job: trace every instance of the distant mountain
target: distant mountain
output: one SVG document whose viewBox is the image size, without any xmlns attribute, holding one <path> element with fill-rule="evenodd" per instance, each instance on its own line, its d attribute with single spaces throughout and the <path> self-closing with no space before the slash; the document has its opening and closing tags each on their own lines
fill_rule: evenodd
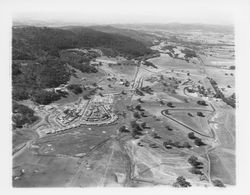
<svg viewBox="0 0 250 195">
<path fill-rule="evenodd" d="M 108 33 L 118 34 L 130 37 L 131 38 L 139 41 L 144 43 L 145 44 L 149 46 L 151 46 L 156 37 L 153 35 L 147 33 L 141 32 L 135 30 L 127 29 L 116 28 L 112 26 L 108 25 L 104 26 L 99 25 L 97 26 L 89 26 L 91 29 L 103 32 Z"/>
<path fill-rule="evenodd" d="M 202 24 L 191 24 L 173 23 L 169 23 L 167 24 L 119 24 L 113 25 L 114 27 L 121 28 L 126 28 L 138 30 L 146 30 L 150 31 L 159 30 L 180 31 L 204 31 L 218 32 L 225 33 L 233 33 L 234 29 L 234 27 L 232 26 L 226 25 L 222 25 Z"/>
</svg>

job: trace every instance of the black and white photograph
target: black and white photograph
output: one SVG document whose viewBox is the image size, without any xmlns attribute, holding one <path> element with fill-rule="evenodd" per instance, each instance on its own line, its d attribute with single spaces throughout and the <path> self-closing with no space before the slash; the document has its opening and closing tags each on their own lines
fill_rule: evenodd
<svg viewBox="0 0 250 195">
<path fill-rule="evenodd" d="M 237 19 L 236 8 L 248 5 L 247 1 L 200 1 L 196 0 L 184 1 L 111 1 L 65 1 L 60 1 L 29 1 L 31 8 L 26 1 L 13 3 L 8 34 L 10 41 L 9 62 L 1 65 L 10 71 L 9 77 L 10 93 L 8 100 L 10 104 L 8 127 L 0 131 L 9 131 L 10 175 L 4 179 L 9 181 L 12 188 L 86 188 L 90 187 L 149 188 L 165 187 L 169 189 L 198 187 L 203 188 L 231 188 L 237 186 L 237 155 L 239 132 L 249 130 L 249 126 L 238 128 L 236 121 L 236 113 L 238 109 L 237 77 L 236 72 L 239 68 L 237 61 Z M 245 147 L 245 154 L 250 152 Z"/>
</svg>

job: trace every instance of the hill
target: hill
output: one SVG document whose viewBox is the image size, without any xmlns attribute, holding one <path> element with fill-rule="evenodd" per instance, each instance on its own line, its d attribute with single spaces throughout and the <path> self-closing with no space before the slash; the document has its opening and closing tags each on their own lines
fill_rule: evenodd
<svg viewBox="0 0 250 195">
<path fill-rule="evenodd" d="M 26 27 L 22 28 L 13 28 L 13 52 L 12 52 L 14 60 L 33 60 L 45 55 L 59 56 L 59 51 L 64 49 L 75 48 L 99 48 L 110 49 L 117 54 L 122 55 L 129 58 L 133 58 L 151 53 L 151 50 L 149 49 L 141 42 L 126 36 L 115 34 L 100 32 L 89 28 L 83 27 L 73 27 L 66 30 L 57 28 L 37 27 Z"/>
<path fill-rule="evenodd" d="M 154 41 L 156 37 L 153 35 L 146 33 L 130 29 L 126 29 L 116 28 L 112 26 L 107 25 L 105 26 L 90 26 L 91 29 L 103 32 L 108 33 L 118 34 L 130 37 L 131 38 L 141 42 L 148 46 L 152 46 Z"/>
<path fill-rule="evenodd" d="M 115 27 L 120 28 L 127 28 L 136 30 L 144 30 L 148 31 L 157 30 L 179 31 L 201 31 L 205 32 L 210 31 L 208 32 L 227 33 L 232 33 L 235 31 L 234 30 L 233 26 L 226 25 L 222 25 L 202 24 L 196 23 L 192 24 L 176 23 L 157 24 L 153 24 L 147 23 L 149 24 L 118 24 L 114 25 Z"/>
<path fill-rule="evenodd" d="M 95 73 L 98 71 L 95 67 L 90 65 L 90 61 L 95 58 L 100 54 L 94 51 L 90 51 L 89 48 L 93 48 L 101 50 L 105 54 L 120 55 L 130 59 L 151 54 L 153 51 L 146 47 L 144 43 L 123 35 L 101 32 L 89 28 L 81 27 L 73 27 L 65 29 L 42 27 L 23 26 L 21 27 L 13 27 L 12 46 L 12 83 L 13 87 L 12 96 L 15 101 L 30 99 L 40 104 L 48 104 L 59 99 L 67 94 L 61 94 L 55 93 L 52 89 L 68 82 L 72 73 L 70 66 L 80 70 L 82 72 L 91 73 Z M 76 49 L 74 48 L 84 49 L 88 52 L 83 52 L 69 51 L 69 49 Z"/>
</svg>

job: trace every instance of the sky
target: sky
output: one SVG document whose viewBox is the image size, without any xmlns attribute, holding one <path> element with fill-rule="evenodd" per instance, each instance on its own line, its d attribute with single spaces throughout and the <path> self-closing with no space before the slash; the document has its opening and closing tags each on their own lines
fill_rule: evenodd
<svg viewBox="0 0 250 195">
<path fill-rule="evenodd" d="M 36 1 L 29 0 L 23 1 L 19 1 L 13 0 L 11 6 L 14 20 L 41 20 L 49 22 L 51 21 L 79 23 L 86 24 L 103 24 L 126 23 L 169 23 L 173 22 L 184 23 L 195 23 L 218 24 L 232 25 L 234 22 L 234 14 L 240 4 L 232 0 L 154 0 L 87 0 L 67 0 L 69 1 L 58 0 L 48 1 L 50 0 Z"/>
</svg>

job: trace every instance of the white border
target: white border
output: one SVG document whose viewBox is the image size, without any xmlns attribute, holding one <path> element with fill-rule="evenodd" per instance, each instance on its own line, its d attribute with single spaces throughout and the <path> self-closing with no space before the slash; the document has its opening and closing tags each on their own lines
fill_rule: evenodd
<svg viewBox="0 0 250 195">
<path fill-rule="evenodd" d="M 228 1 L 230 0 L 208 0 L 204 1 L 192 0 L 187 1 L 183 0 L 151 0 L 153 1 L 131 0 L 124 1 L 118 0 L 91 0 L 72 0 L 68 1 L 58 0 L 41 0 L 37 1 L 33 0 L 22 0 L 5 1 L 0 1 L 1 26 L 0 37 L 0 54 L 1 58 L 0 65 L 2 91 L 1 96 L 1 127 L 0 131 L 2 139 L 0 140 L 1 158 L 1 174 L 0 176 L 1 194 L 23 193 L 28 194 L 43 194 L 58 193 L 63 194 L 76 193 L 83 194 L 87 193 L 128 194 L 132 193 L 139 194 L 175 194 L 189 192 L 193 194 L 216 193 L 225 194 L 234 194 L 238 193 L 245 194 L 250 194 L 249 186 L 250 163 L 249 159 L 250 127 L 248 120 L 250 120 L 249 107 L 250 98 L 249 94 L 250 84 L 249 80 L 250 76 L 250 34 L 249 30 L 250 18 L 250 5 L 248 0 Z M 83 189 L 77 188 L 59 188 L 15 189 L 11 187 L 11 174 L 12 169 L 11 144 L 12 140 L 10 123 L 11 119 L 11 73 L 10 69 L 11 39 L 11 29 L 13 13 L 22 12 L 45 12 L 49 13 L 57 12 L 61 13 L 66 12 L 71 13 L 82 12 L 86 12 L 91 15 L 93 11 L 96 15 L 96 9 L 99 15 L 110 13 L 110 20 L 118 14 L 122 18 L 132 14 L 132 17 L 151 16 L 155 13 L 150 10 L 162 11 L 167 10 L 175 10 L 176 14 L 185 16 L 188 12 L 181 12 L 185 9 L 191 9 L 208 8 L 208 10 L 217 10 L 210 13 L 218 13 L 218 10 L 226 14 L 229 9 L 233 17 L 236 29 L 236 94 L 239 103 L 238 105 L 236 117 L 237 146 L 236 150 L 237 168 L 237 186 L 224 189 L 214 188 L 203 188 L 177 189 L 166 187 L 144 188 L 87 188 Z M 218 14 L 218 22 L 222 15 Z M 135 12 L 139 10 L 137 14 Z"/>
</svg>

